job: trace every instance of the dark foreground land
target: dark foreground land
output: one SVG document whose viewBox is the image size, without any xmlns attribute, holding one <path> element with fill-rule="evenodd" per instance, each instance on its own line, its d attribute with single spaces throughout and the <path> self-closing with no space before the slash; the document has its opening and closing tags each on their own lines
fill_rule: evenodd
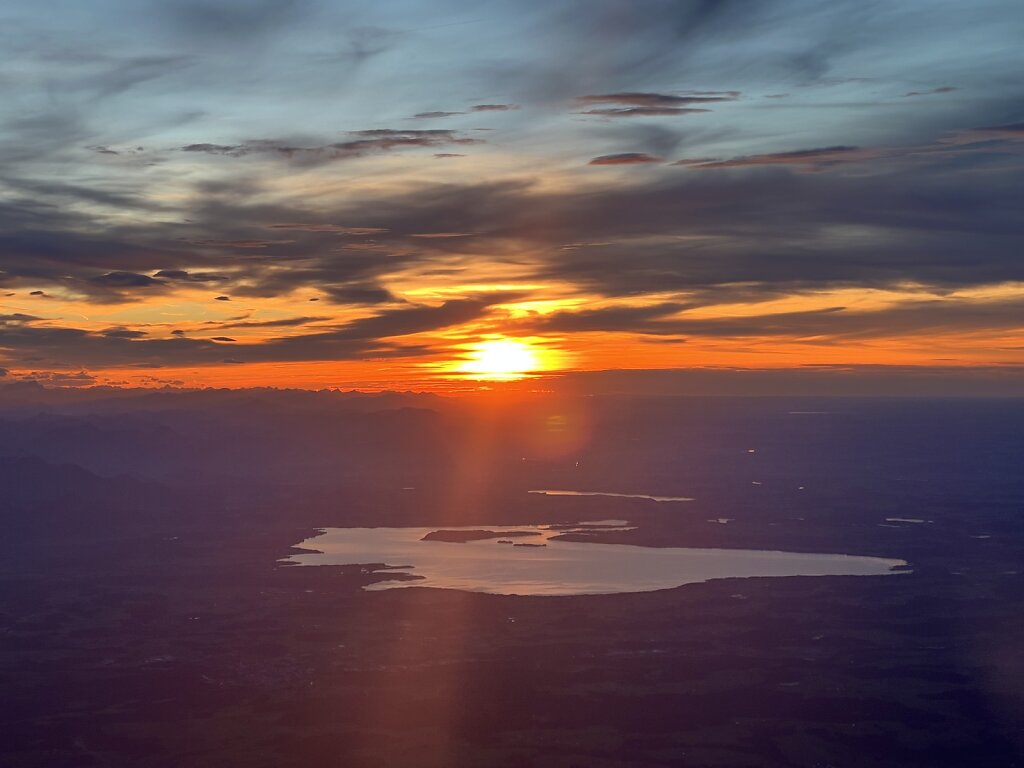
<svg viewBox="0 0 1024 768">
<path fill-rule="evenodd" d="M 128 412 L 128 405 L 17 406 L 0 425 L 0 461 L 5 529 L 0 570 L 0 766 L 1024 766 L 1024 534 L 1022 530 L 1024 409 L 1017 403 L 832 403 L 829 414 L 790 414 L 791 403 L 738 404 L 715 415 L 691 403 L 610 405 L 588 416 L 587 439 L 546 453 L 501 429 L 493 452 L 482 456 L 480 434 L 455 428 L 475 414 L 447 414 L 431 450 L 417 451 L 434 416 L 363 405 L 327 419 L 329 430 L 363 434 L 362 450 L 334 444 L 338 465 L 397 457 L 385 471 L 328 472 L 289 483 L 263 473 L 238 474 L 209 417 L 199 432 L 175 403 Z M 880 555 L 907 559 L 914 572 L 890 576 L 721 580 L 653 593 L 551 598 L 500 596 L 418 588 L 365 593 L 360 586 L 380 577 L 360 568 L 282 566 L 277 561 L 320 526 L 382 524 L 473 525 L 557 522 L 626 517 L 640 528 L 603 538 L 651 545 L 749 547 Z M 694 496 L 686 505 L 624 499 L 527 495 L 533 487 L 572 487 Z M 273 447 L 280 459 L 326 437 L 308 430 Z M 123 475 L 108 469 L 130 455 L 139 463 Z"/>
</svg>

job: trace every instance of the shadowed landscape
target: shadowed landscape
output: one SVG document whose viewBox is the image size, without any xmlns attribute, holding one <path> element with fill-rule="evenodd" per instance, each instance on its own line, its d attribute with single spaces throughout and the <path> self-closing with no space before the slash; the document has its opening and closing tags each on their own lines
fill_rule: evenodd
<svg viewBox="0 0 1024 768">
<path fill-rule="evenodd" d="M 0 647 L 4 765 L 437 765 L 1016 765 L 1024 752 L 1021 504 L 1024 480 L 1015 467 L 1024 450 L 1024 410 L 1019 401 L 956 401 L 628 398 L 451 400 L 430 396 L 244 392 L 120 393 L 103 398 L 31 392 L 33 402 L 4 406 L 0 428 L 4 521 Z M 372 563 L 299 568 L 282 562 L 321 527 L 523 525 L 617 518 L 636 527 L 585 536 L 628 544 L 847 553 L 906 559 L 911 571 L 897 576 L 722 579 L 655 592 L 565 597 L 521 597 L 421 588 L 368 593 L 361 588 L 395 575 L 374 571 Z M 529 494 L 535 486 L 690 497 L 692 502 Z M 571 415 L 545 440 L 552 405 Z M 577 428 L 587 430 L 587 444 L 562 452 Z"/>
</svg>

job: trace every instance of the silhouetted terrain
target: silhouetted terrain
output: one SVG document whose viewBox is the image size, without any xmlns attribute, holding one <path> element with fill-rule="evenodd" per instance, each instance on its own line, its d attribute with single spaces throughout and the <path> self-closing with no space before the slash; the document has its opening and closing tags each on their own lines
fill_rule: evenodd
<svg viewBox="0 0 1024 768">
<path fill-rule="evenodd" d="M 0 764 L 7 766 L 712 766 L 1010 766 L 1024 764 L 1024 400 L 723 399 L 618 397 L 365 395 L 274 391 L 63 391 L 18 385 L 0 389 L 0 555 Z M 382 576 L 357 567 L 299 568 L 277 562 L 320 527 L 368 525 L 476 526 L 626 518 L 637 530 L 600 533 L 599 540 L 659 546 L 733 547 L 877 555 L 907 559 L 914 572 L 896 577 L 804 577 L 715 581 L 645 594 L 533 598 L 426 589 L 364 592 L 359 587 Z M 530 494 L 540 488 L 693 497 L 693 502 Z"/>
</svg>

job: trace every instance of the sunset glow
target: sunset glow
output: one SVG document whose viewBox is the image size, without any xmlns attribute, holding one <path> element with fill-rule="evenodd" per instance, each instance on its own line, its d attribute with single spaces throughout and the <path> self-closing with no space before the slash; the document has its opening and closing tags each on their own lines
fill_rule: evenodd
<svg viewBox="0 0 1024 768">
<path fill-rule="evenodd" d="M 628 3 L 580 4 L 578 15 L 558 5 L 499 3 L 480 10 L 453 2 L 366 6 L 355 17 L 337 4 L 302 1 L 291 13 L 264 3 L 226 3 L 231 11 L 201 11 L 202 3 L 170 3 L 147 15 L 123 0 L 97 0 L 99 6 L 68 4 L 67 26 L 55 31 L 30 3 L 13 3 L 3 26 L 16 30 L 2 107 L 5 180 L 0 181 L 0 366 L 11 380 L 87 385 L 459 390 L 469 379 L 511 382 L 611 371 L 787 370 L 799 377 L 822 365 L 869 375 L 908 370 L 939 376 L 1014 376 L 1024 368 L 1024 277 L 1018 200 L 1024 141 L 1011 87 L 993 75 L 1024 67 L 1019 39 L 1001 17 L 943 4 L 944 28 L 923 28 L 911 3 L 872 16 L 844 3 L 811 15 L 786 1 L 678 42 L 670 31 L 703 24 L 701 13 L 657 2 L 644 14 Z M 857 45 L 802 49 L 829 29 L 856 28 Z M 708 17 L 733 13 L 710 2 Z"/>
</svg>

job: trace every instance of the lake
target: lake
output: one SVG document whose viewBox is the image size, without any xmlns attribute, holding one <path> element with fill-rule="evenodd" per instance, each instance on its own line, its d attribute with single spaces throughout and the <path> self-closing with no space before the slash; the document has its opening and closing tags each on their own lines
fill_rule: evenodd
<svg viewBox="0 0 1024 768">
<path fill-rule="evenodd" d="M 687 502 L 694 501 L 692 497 L 672 496 L 660 496 L 645 494 L 596 491 L 562 490 L 530 490 L 529 493 L 550 496 L 571 496 L 602 497 L 651 500 L 659 502 Z"/>
<path fill-rule="evenodd" d="M 877 576 L 905 572 L 894 569 L 908 565 L 902 560 L 842 554 L 803 553 L 759 550 L 659 547 L 560 540 L 556 537 L 566 532 L 593 535 L 601 531 L 626 529 L 622 521 L 598 521 L 569 526 L 538 525 L 470 527 L 330 528 L 298 545 L 313 551 L 294 554 L 281 562 L 299 566 L 356 565 L 386 564 L 387 568 L 374 568 L 379 573 L 392 572 L 420 577 L 414 580 L 385 580 L 367 586 L 368 591 L 422 586 L 509 595 L 571 595 L 646 592 L 723 578 L 802 576 Z"/>
</svg>

